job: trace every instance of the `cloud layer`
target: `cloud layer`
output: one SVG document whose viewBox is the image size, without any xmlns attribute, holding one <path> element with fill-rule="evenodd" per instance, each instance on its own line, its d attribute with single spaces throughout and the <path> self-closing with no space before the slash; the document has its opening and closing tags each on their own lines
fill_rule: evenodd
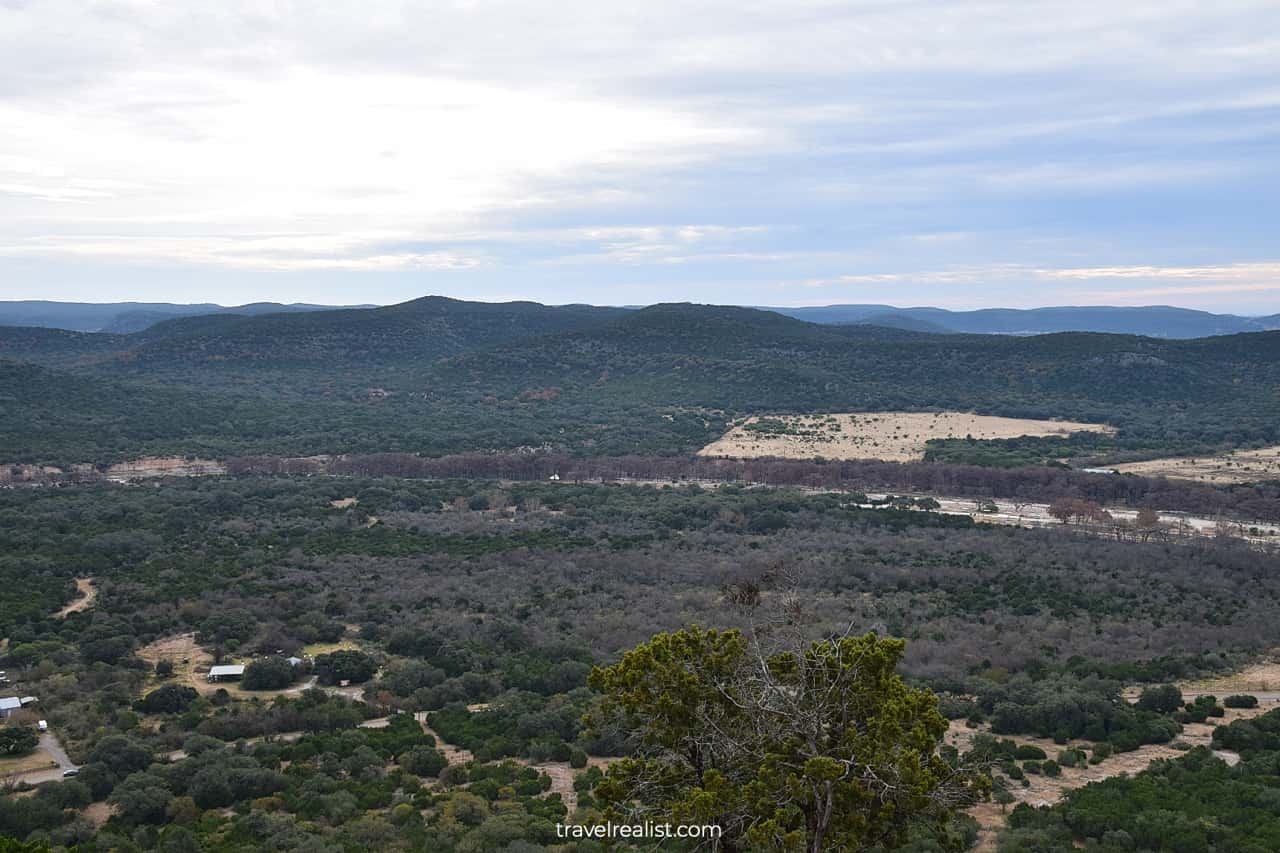
<svg viewBox="0 0 1280 853">
<path fill-rule="evenodd" d="M 759 304 L 886 302 L 950 306 L 1171 302 L 1219 310 L 1280 312 L 1280 257 L 1273 226 L 1280 207 L 1280 31 L 1272 3 L 1086 2 L 659 2 L 630 7 L 595 3 L 279 3 L 7 2 L 0 14 L 0 298 L 395 301 L 431 291 L 474 298 L 639 303 L 672 299 Z"/>
</svg>

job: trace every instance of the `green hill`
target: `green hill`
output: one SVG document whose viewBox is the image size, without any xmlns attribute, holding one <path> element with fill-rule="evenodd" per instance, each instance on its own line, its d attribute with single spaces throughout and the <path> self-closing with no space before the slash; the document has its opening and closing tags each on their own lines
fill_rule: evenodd
<svg viewBox="0 0 1280 853">
<path fill-rule="evenodd" d="M 36 329 L 0 329 L 0 354 L 66 370 L 34 379 L 9 378 L 11 389 L 29 382 L 54 387 L 15 394 L 6 406 L 24 426 L 5 432 L 0 459 L 34 458 L 57 452 L 93 459 L 160 447 L 190 452 L 309 453 L 403 451 L 431 453 L 549 446 L 587 454 L 690 452 L 720 433 L 734 416 L 765 412 L 961 409 L 1008 416 L 1055 417 L 1110 423 L 1121 429 L 1118 438 L 1082 437 L 1055 454 L 1127 449 L 1194 452 L 1206 446 L 1280 442 L 1280 331 L 1180 341 L 1107 334 L 1069 333 L 1030 337 L 927 333 L 870 325 L 820 325 L 756 309 L 680 304 L 632 310 L 512 303 L 492 306 L 430 297 L 390 308 L 247 317 L 209 316 L 169 321 L 132 335 L 92 335 Z"/>
</svg>

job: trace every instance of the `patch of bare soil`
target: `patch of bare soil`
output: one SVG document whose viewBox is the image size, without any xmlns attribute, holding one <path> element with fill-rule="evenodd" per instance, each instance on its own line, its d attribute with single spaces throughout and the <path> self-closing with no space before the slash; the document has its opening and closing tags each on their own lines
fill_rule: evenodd
<svg viewBox="0 0 1280 853">
<path fill-rule="evenodd" d="M 85 610 L 92 606 L 98 594 L 97 589 L 91 578 L 77 578 L 75 582 L 79 596 L 56 613 L 56 618 L 64 618 L 72 613 Z"/>
<path fill-rule="evenodd" d="M 101 828 L 107 821 L 111 817 L 118 812 L 118 808 L 103 801 L 92 803 L 82 811 L 82 815 L 94 824 L 96 828 Z"/>
<path fill-rule="evenodd" d="M 428 725 L 426 712 L 417 712 L 415 717 L 421 725 L 425 733 L 434 738 L 436 742 L 436 748 L 443 753 L 449 764 L 472 762 L 473 756 L 470 751 L 448 743 Z"/>
<path fill-rule="evenodd" d="M 551 786 L 548 793 L 559 793 L 570 815 L 577 809 L 578 799 L 573 783 L 577 771 L 566 762 L 544 762 L 536 763 L 520 758 L 509 759 L 545 774 L 551 779 Z M 414 715 L 426 733 L 435 739 L 437 749 L 442 752 L 449 764 L 465 763 L 473 760 L 474 756 L 470 751 L 446 742 L 442 737 L 431 728 L 426 719 L 426 712 L 419 712 Z M 588 757 L 588 766 L 606 770 L 614 758 Z M 471 708 L 474 713 L 478 708 Z"/>
<path fill-rule="evenodd" d="M 347 497 L 330 501 L 329 505 L 334 508 L 343 509 L 357 505 L 359 502 L 357 497 Z"/>
<path fill-rule="evenodd" d="M 1068 421 L 1009 418 L 957 412 L 918 413 L 906 412 L 871 412 L 816 415 L 756 416 L 736 425 L 726 434 L 699 451 L 699 455 L 742 458 L 763 457 L 847 459 L 869 458 L 890 461 L 909 461 L 922 459 L 928 440 L 970 437 L 983 440 L 1029 436 L 1065 436 L 1075 432 L 1114 432 L 1114 428 L 1104 425 Z"/>
<path fill-rule="evenodd" d="M 566 805 L 569 815 L 577 809 L 577 793 L 573 787 L 573 782 L 575 771 L 565 762 L 547 762 L 545 763 L 530 763 L 528 766 L 548 776 L 551 780 L 551 786 L 548 793 L 560 793 L 562 802 Z"/>
<path fill-rule="evenodd" d="M 179 635 L 159 639 L 137 651 L 137 656 L 151 665 L 152 669 L 161 660 L 169 660 L 174 668 L 171 680 L 190 685 L 203 694 L 212 694 L 220 685 L 210 684 L 206 677 L 214 658 L 196 642 L 194 632 Z"/>
<path fill-rule="evenodd" d="M 1280 479 L 1280 445 L 1251 450 L 1237 450 L 1216 456 L 1204 457 L 1178 457 L 1157 459 L 1111 466 L 1117 471 L 1145 476 L 1158 476 L 1187 479 L 1218 484 L 1235 484 Z"/>
</svg>

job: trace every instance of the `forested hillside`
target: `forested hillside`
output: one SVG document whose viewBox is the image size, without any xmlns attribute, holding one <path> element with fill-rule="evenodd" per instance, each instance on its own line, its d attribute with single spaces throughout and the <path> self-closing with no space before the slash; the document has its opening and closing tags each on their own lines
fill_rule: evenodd
<svg viewBox="0 0 1280 853">
<path fill-rule="evenodd" d="M 11 376 L 6 382 L 14 416 L 44 425 L 39 439 L 3 447 L 7 461 L 42 461 L 52 456 L 97 460 L 123 453 L 314 453 L 408 451 L 426 454 L 543 446 L 583 454 L 692 452 L 719 434 L 734 417 L 761 412 L 855 411 L 960 409 L 1005 416 L 1070 419 L 1115 425 L 1117 437 L 1081 436 L 1059 448 L 1057 438 L 1030 452 L 1032 456 L 1192 452 L 1208 447 L 1280 443 L 1280 331 L 1181 341 L 1098 334 L 1061 334 L 1033 337 L 938 335 L 878 327 L 816 325 L 766 311 L 680 304 L 631 311 L 518 303 L 489 305 L 430 298 L 388 308 L 247 317 L 201 317 L 170 321 L 133 335 L 97 335 L 37 329 L 0 329 L 0 355 L 40 364 L 118 388 L 110 395 L 68 395 L 51 407 L 48 390 Z M 198 427 L 184 421 L 184 406 L 147 405 L 160 386 L 197 407 L 210 406 L 235 417 L 201 418 Z M 103 423 L 101 436 L 82 426 Z"/>
</svg>

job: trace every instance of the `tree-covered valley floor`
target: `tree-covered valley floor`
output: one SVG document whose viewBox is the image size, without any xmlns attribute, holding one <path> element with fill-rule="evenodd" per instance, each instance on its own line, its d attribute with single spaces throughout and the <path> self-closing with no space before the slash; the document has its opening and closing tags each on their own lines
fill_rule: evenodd
<svg viewBox="0 0 1280 853">
<path fill-rule="evenodd" d="M 166 480 L 136 487 L 109 483 L 0 490 L 0 617 L 5 669 L 15 695 L 31 695 L 81 771 L 78 776 L 0 798 L 0 834 L 85 850 L 359 850 L 532 851 L 555 847 L 568 773 L 627 752 L 630 744 L 582 725 L 597 699 L 584 683 L 588 672 L 656 634 L 694 624 L 735 628 L 742 614 L 725 603 L 725 591 L 782 574 L 795 577 L 817 637 L 849 626 L 908 639 L 903 674 L 937 692 L 955 731 L 993 761 L 998 795 L 1031 801 L 1050 779 L 1073 778 L 1085 771 L 1045 769 L 1045 761 L 1134 769 L 1124 756 L 1179 753 L 1206 736 L 1202 723 L 1265 712 L 1274 697 L 1249 710 L 1130 703 L 1124 689 L 1221 677 L 1279 646 L 1280 556 L 1226 536 L 1183 541 L 1115 541 L 1058 529 L 1018 529 L 917 510 L 861 509 L 842 494 L 727 485 L 715 488 L 361 477 L 247 476 Z M 1015 836 L 1113 844 L 1142 816 L 1114 815 L 1114 825 L 1070 799 L 1034 821 L 1008 803 Z M 1276 749 L 1262 731 L 1245 747 L 1218 745 L 1243 760 L 1228 772 L 1193 751 L 1170 785 L 1211 784 L 1213 774 L 1250 772 L 1249 786 Z M 206 668 L 215 662 L 249 664 L 244 682 L 210 685 Z M 1029 758 L 972 732 L 1043 745 L 1045 758 Z M 592 770 L 577 783 L 579 819 L 590 818 Z M 93 578 L 91 606 L 73 610 L 78 581 Z M 1254 835 L 1280 827 L 1275 809 L 1255 817 Z M 919 837 L 908 849 L 940 850 L 938 838 Z M 957 837 L 976 841 L 976 825 L 960 823 Z M 528 765 L 554 768 L 554 782 Z M 244 750 L 225 745 L 264 738 Z"/>
</svg>

